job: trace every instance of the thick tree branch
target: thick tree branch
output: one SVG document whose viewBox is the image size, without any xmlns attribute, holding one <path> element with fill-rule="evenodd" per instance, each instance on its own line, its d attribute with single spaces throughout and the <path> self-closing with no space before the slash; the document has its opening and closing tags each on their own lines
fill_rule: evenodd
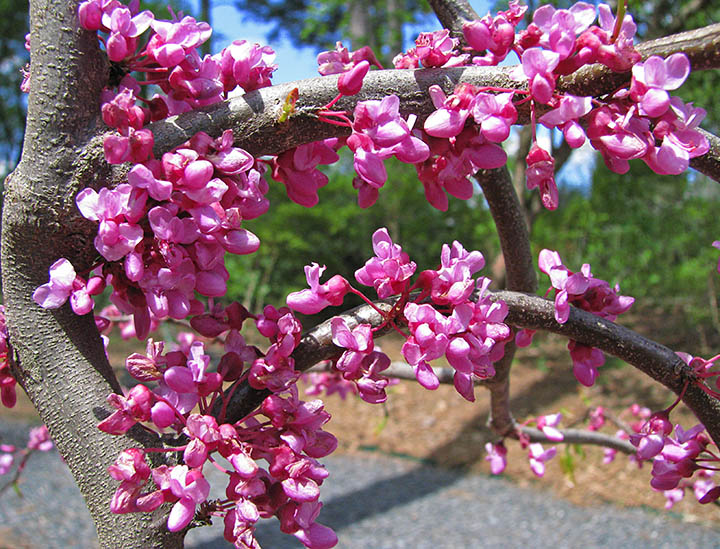
<svg viewBox="0 0 720 549">
<path fill-rule="evenodd" d="M 49 266 L 60 257 L 69 258 L 76 266 L 87 265 L 96 252 L 92 248 L 92 224 L 81 218 L 74 205 L 77 188 L 69 184 L 75 159 L 89 137 L 99 131 L 99 96 L 107 78 L 108 64 L 99 50 L 95 33 L 80 31 L 77 19 L 77 3 L 64 0 L 32 0 L 30 13 L 32 34 L 31 79 L 26 135 L 21 163 L 6 184 L 2 230 L 2 278 L 3 298 L 15 361 L 15 373 L 47 426 L 58 449 L 68 464 L 94 519 L 102 547 L 180 547 L 183 534 L 170 534 L 164 526 L 167 509 L 158 510 L 155 514 L 113 515 L 108 506 L 117 484 L 107 473 L 107 468 L 123 449 L 146 442 L 140 429 L 120 437 L 110 436 L 96 429 L 97 423 L 109 414 L 106 398 L 111 391 L 121 391 L 107 360 L 92 315 L 78 316 L 67 305 L 55 311 L 42 310 L 31 299 L 34 288 L 47 281 Z"/>
<path fill-rule="evenodd" d="M 462 28 L 464 23 L 470 21 L 475 20 L 480 18 L 467 1 L 463 0 L 427 0 L 442 26 L 450 31 L 454 35 L 462 35 Z"/>
<path fill-rule="evenodd" d="M 233 129 L 237 144 L 254 154 L 276 154 L 305 143 L 349 133 L 350 132 L 320 121 L 314 113 L 337 95 L 337 76 L 332 75 L 297 81 L 261 89 L 223 102 L 201 111 L 190 112 L 148 125 L 155 135 L 155 151 L 156 158 L 183 143 L 200 130 L 217 137 L 226 129 Z M 434 109 L 427 90 L 432 85 L 438 85 L 449 95 L 460 82 L 476 85 L 518 89 L 527 87 L 525 79 L 517 80 L 512 77 L 513 67 L 463 67 L 442 69 L 372 71 L 366 76 L 361 93 L 350 98 L 344 98 L 335 106 L 339 110 L 352 111 L 358 101 L 380 99 L 389 94 L 397 94 L 401 100 L 401 111 L 404 116 L 416 114 L 420 124 Z M 666 56 L 679 51 L 687 53 L 694 69 L 720 68 L 720 23 L 663 39 L 640 44 L 638 48 L 644 56 L 655 54 Z M 612 92 L 629 81 L 630 73 L 613 73 L 601 65 L 592 65 L 558 81 L 558 90 L 577 95 L 602 96 Z M 77 180 L 86 179 L 88 173 L 107 173 L 107 165 L 103 165 L 102 136 L 97 136 L 83 153 L 78 164 Z M 285 123 L 278 122 L 278 116 L 289 92 L 295 88 L 299 91 L 296 113 Z M 526 104 L 519 108 L 518 124 L 526 124 L 529 120 L 529 112 Z M 117 183 L 121 181 L 128 168 L 115 168 L 113 175 L 106 178 Z"/>
<path fill-rule="evenodd" d="M 481 186 L 486 199 L 498 233 L 505 265 L 507 289 L 531 293 L 537 289 L 537 279 L 533 264 L 528 228 L 526 224 L 525 215 L 511 181 L 508 169 L 504 166 L 498 169 L 481 171 L 476 174 L 476 178 Z M 495 364 L 496 375 L 486 383 L 490 393 L 490 414 L 489 423 L 494 431 L 499 434 L 506 434 L 512 430 L 514 423 L 510 408 L 510 371 L 515 351 L 515 344 L 512 340 L 506 345 L 504 357 Z"/>
</svg>

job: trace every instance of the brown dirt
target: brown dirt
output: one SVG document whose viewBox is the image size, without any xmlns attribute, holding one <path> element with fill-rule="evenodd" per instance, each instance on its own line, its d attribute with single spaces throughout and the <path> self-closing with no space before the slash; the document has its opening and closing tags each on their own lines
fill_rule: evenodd
<svg viewBox="0 0 720 549">
<path fill-rule="evenodd" d="M 388 401 L 381 405 L 369 405 L 354 397 L 343 401 L 336 395 L 325 398 L 326 408 L 333 416 L 326 429 L 339 437 L 339 454 L 367 450 L 425 461 L 442 467 L 459 468 L 476 473 L 490 474 L 483 447 L 492 435 L 486 426 L 489 398 L 484 388 L 476 388 L 477 402 L 469 403 L 457 394 L 452 386 L 442 386 L 432 393 L 413 382 L 403 381 L 390 389 Z M 590 408 L 601 405 L 620 415 L 633 401 L 656 410 L 671 404 L 673 399 L 665 389 L 628 365 L 609 357 L 595 386 L 587 389 L 576 382 L 571 372 L 571 362 L 563 341 L 551 336 L 538 336 L 532 347 L 518 351 L 511 378 L 513 414 L 520 422 L 540 415 L 561 411 L 564 417 L 562 426 L 581 421 Z M 664 512 L 665 497 L 649 488 L 650 468 L 648 463 L 640 470 L 620 453 L 610 465 L 602 465 L 602 448 L 584 448 L 585 460 L 573 450 L 559 445 L 557 457 L 549 463 L 545 477 L 538 480 L 531 472 L 524 452 L 515 441 L 508 441 L 508 466 L 503 476 L 521 486 L 550 491 L 577 504 L 586 505 L 610 503 L 622 506 L 643 506 Z M 712 505 L 700 506 L 689 492 L 671 511 L 675 517 L 688 521 L 710 523 L 717 519 L 718 508 Z M 15 409 L 3 412 L 5 417 L 27 420 L 36 417 L 29 401 L 21 396 Z M 680 405 L 671 417 L 687 428 L 695 424 L 692 414 Z M 118 369 L 134 345 L 120 341 L 112 356 Z M 394 359 L 401 359 L 399 352 L 402 341 L 384 338 L 381 347 Z M 574 473 L 563 472 L 559 457 L 566 452 L 574 452 Z"/>
</svg>

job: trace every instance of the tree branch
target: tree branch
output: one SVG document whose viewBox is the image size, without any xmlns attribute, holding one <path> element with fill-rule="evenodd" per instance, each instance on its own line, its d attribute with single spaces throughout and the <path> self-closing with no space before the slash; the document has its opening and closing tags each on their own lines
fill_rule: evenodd
<svg viewBox="0 0 720 549">
<path fill-rule="evenodd" d="M 562 441 L 551 440 L 541 431 L 535 428 L 524 426 L 519 426 L 519 431 L 526 435 L 531 442 L 541 442 L 555 444 L 587 444 L 600 446 L 614 449 L 629 455 L 636 453 L 636 448 L 629 442 L 607 434 L 598 432 L 575 429 L 558 429 L 564 437 Z"/>
<path fill-rule="evenodd" d="M 503 300 L 508 306 L 509 312 L 506 322 L 519 327 L 553 332 L 567 337 L 585 345 L 595 347 L 632 365 L 677 394 L 681 394 L 687 382 L 690 382 L 682 400 L 693 412 L 706 429 L 717 445 L 720 441 L 720 402 L 710 396 L 693 383 L 695 377 L 691 368 L 671 350 L 624 327 L 577 308 L 571 307 L 569 320 L 564 324 L 558 324 L 554 317 L 554 306 L 553 302 L 540 297 L 513 292 L 502 291 L 493 293 L 493 299 Z"/>
<path fill-rule="evenodd" d="M 216 137 L 227 129 L 233 129 L 237 145 L 256 155 L 277 154 L 306 143 L 349 134 L 349 130 L 321 122 L 315 113 L 337 95 L 337 74 L 302 80 L 260 89 L 222 102 L 199 111 L 194 111 L 149 124 L 155 136 L 154 155 L 158 157 L 188 140 L 200 130 Z M 380 99 L 392 93 L 400 98 L 402 116 L 417 115 L 419 125 L 435 110 L 428 93 L 430 85 L 438 85 L 449 95 L 459 83 L 513 89 L 527 88 L 527 80 L 512 78 L 513 67 L 473 67 L 409 70 L 381 70 L 368 72 L 362 90 L 356 96 L 343 98 L 335 108 L 351 112 L 359 101 Z M 665 40 L 651 41 L 637 46 L 644 56 L 655 54 L 666 56 L 679 51 L 687 52 L 694 69 L 720 68 L 720 23 L 669 37 Z M 630 80 L 630 73 L 613 73 L 602 65 L 592 65 L 559 80 L 558 91 L 580 95 L 599 97 L 611 93 Z M 103 155 L 103 135 L 97 135 L 78 156 L 74 185 L 68 187 L 75 192 L 93 181 L 92 176 L 107 184 L 117 184 L 125 179 L 129 166 L 116 166 L 109 171 Z M 295 112 L 286 123 L 278 122 L 278 117 L 288 94 L 297 87 L 299 95 Z M 529 120 L 529 105 L 525 104 L 518 108 L 518 124 L 527 124 Z"/>
<path fill-rule="evenodd" d="M 442 26 L 450 31 L 454 35 L 462 35 L 462 28 L 464 23 L 470 21 L 475 20 L 480 18 L 467 1 L 463 0 L 427 0 Z"/>
<path fill-rule="evenodd" d="M 720 182 L 720 138 L 705 130 L 700 129 L 701 133 L 708 139 L 710 146 L 709 151 L 704 155 L 690 160 L 690 166 L 700 172 L 714 180 Z"/>
<path fill-rule="evenodd" d="M 72 473 L 94 519 L 101 547 L 180 547 L 183 535 L 169 533 L 163 522 L 169 509 L 163 508 L 152 514 L 112 515 L 109 505 L 117 484 L 106 471 L 123 449 L 148 442 L 139 428 L 117 438 L 97 430 L 97 423 L 109 414 L 106 396 L 121 389 L 110 367 L 92 315 L 77 316 L 68 305 L 54 311 L 41 309 L 31 298 L 34 289 L 48 280 L 48 267 L 61 256 L 70 259 L 76 267 L 87 264 L 96 253 L 92 245 L 92 232 L 98 230 L 78 213 L 74 201 L 78 188 L 69 184 L 76 157 L 90 136 L 97 134 L 100 123 L 100 92 L 107 81 L 108 63 L 99 49 L 96 34 L 81 30 L 77 20 L 77 3 L 64 0 L 31 0 L 30 9 L 32 35 L 31 78 L 26 134 L 21 162 L 6 184 L 2 229 L 2 291 L 18 381 L 25 388 Z M 108 169 L 97 164 L 100 174 Z"/>
<path fill-rule="evenodd" d="M 572 306 L 567 323 L 561 325 L 554 320 L 554 302 L 537 296 L 511 291 L 491 292 L 492 299 L 505 301 L 509 310 L 506 322 L 517 327 L 548 331 L 562 335 L 585 345 L 595 347 L 632 365 L 677 394 L 681 394 L 687 382 L 691 382 L 684 392 L 683 401 L 705 427 L 717 445 L 720 440 L 720 403 L 692 383 L 696 378 L 691 368 L 670 349 L 629 329 Z M 333 357 L 343 351 L 332 343 L 329 320 L 306 333 L 293 355 L 296 359 L 296 369 L 304 371 L 323 360 Z M 269 393 L 253 389 L 245 383 L 234 394 L 229 405 L 228 422 L 238 421 L 257 407 Z M 367 323 L 378 327 L 384 320 L 370 305 L 363 305 L 342 315 L 351 330 L 360 323 Z M 383 310 L 390 310 L 392 299 L 380 302 Z"/>
<path fill-rule="evenodd" d="M 512 183 L 507 166 L 492 170 L 482 170 L 475 175 L 480 184 L 486 199 L 498 233 L 505 265 L 507 287 L 511 290 L 531 293 L 537 290 L 537 277 L 534 269 L 528 229 L 524 213 Z M 486 382 L 490 392 L 490 414 L 489 423 L 494 432 L 505 435 L 513 429 L 514 423 L 510 408 L 510 371 L 515 351 L 515 344 L 512 340 L 506 344 L 504 357 L 495 364 L 496 375 Z"/>
</svg>

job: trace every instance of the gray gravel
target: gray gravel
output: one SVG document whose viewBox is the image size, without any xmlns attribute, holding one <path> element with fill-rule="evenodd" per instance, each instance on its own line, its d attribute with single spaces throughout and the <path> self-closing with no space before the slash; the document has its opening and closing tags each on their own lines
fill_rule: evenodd
<svg viewBox="0 0 720 549">
<path fill-rule="evenodd" d="M 502 547 L 565 548 L 643 548 L 720 548 L 720 530 L 680 522 L 670 515 L 639 509 L 625 509 L 608 506 L 584 508 L 556 499 L 541 491 L 522 489 L 501 478 L 464 474 L 426 466 L 412 461 L 371 454 L 327 458 L 323 460 L 332 474 L 322 487 L 324 506 L 319 521 L 337 530 L 340 548 L 418 549 L 433 548 Z M 23 499 L 8 491 L 0 499 L 0 548 L 96 548 L 93 525 L 67 469 L 54 453 L 34 455 L 28 466 L 22 487 Z M 280 533 L 276 521 L 263 521 L 257 529 L 258 540 L 265 549 L 292 549 L 304 547 L 295 538 Z M 192 530 L 187 538 L 187 547 L 197 549 L 230 547 L 222 537 L 222 523 L 218 520 L 215 526 Z M 2 423 L 0 430 L 4 442 L 24 443 L 24 427 Z"/>
</svg>

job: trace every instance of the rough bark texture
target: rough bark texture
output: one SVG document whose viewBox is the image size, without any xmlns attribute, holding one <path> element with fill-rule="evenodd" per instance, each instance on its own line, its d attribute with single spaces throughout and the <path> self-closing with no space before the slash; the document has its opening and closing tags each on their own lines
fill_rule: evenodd
<svg viewBox="0 0 720 549">
<path fill-rule="evenodd" d="M 132 436 L 114 437 L 102 433 L 95 425 L 110 413 L 105 400 L 109 393 L 120 389 L 107 361 L 92 315 L 76 316 L 67 304 L 57 311 L 42 310 L 31 299 L 34 288 L 47 281 L 47 268 L 60 257 L 67 257 L 78 268 L 89 266 L 96 254 L 92 245 L 93 224 L 82 219 L 74 206 L 74 197 L 79 189 L 70 183 L 75 161 L 90 134 L 97 133 L 100 91 L 105 82 L 108 68 L 104 56 L 100 54 L 94 34 L 79 31 L 75 15 L 77 4 L 63 0 L 45 0 L 31 2 L 32 52 L 32 89 L 29 99 L 27 128 L 22 161 L 7 183 L 3 215 L 2 246 L 3 295 L 17 367 L 16 374 L 49 429 L 54 441 L 70 467 L 95 521 L 101 546 L 110 548 L 181 547 L 183 536 L 168 533 L 164 525 L 167 509 L 162 509 L 154 515 L 112 515 L 108 505 L 118 483 L 107 475 L 107 468 L 123 449 L 142 443 L 143 431 Z"/>
</svg>

